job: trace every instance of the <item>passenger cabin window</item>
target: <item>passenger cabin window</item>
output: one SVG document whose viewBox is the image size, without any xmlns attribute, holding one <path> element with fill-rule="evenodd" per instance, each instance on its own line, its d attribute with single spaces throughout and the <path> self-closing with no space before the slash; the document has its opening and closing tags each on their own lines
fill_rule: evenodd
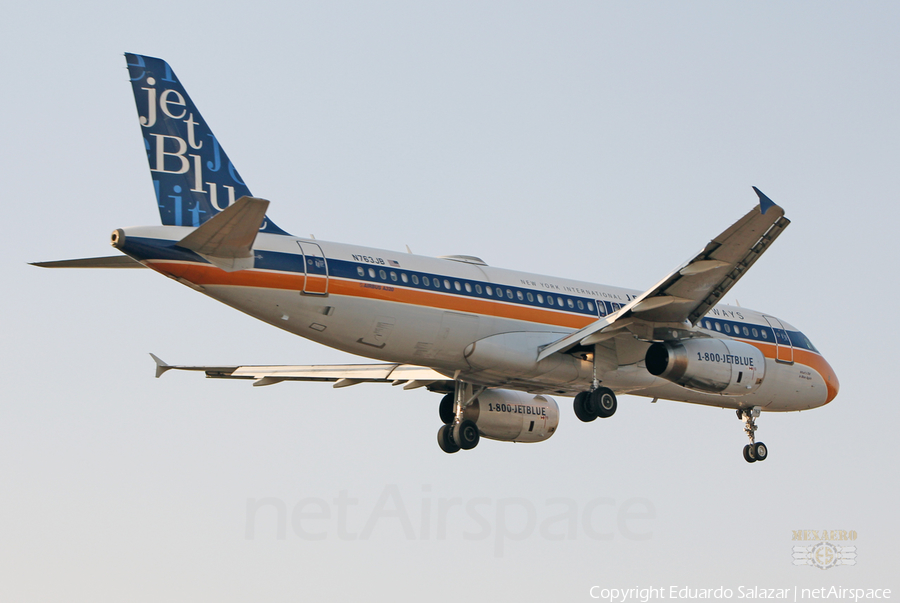
<svg viewBox="0 0 900 603">
<path fill-rule="evenodd" d="M 426 286 L 430 286 L 430 280 L 428 276 L 423 276 L 422 279 L 423 284 Z"/>
<path fill-rule="evenodd" d="M 524 300 L 524 296 L 522 292 L 521 291 L 517 291 L 516 293 L 519 301 L 523 301 Z"/>
<path fill-rule="evenodd" d="M 763 329 L 762 328 L 761 333 L 763 339 L 768 339 L 768 334 L 767 329 Z"/>
<path fill-rule="evenodd" d="M 419 283 L 419 277 L 416 275 L 414 273 L 411 277 L 413 284 L 418 285 Z"/>
<path fill-rule="evenodd" d="M 374 269 L 375 268 L 369 268 L 368 271 L 370 278 L 374 278 L 373 279 L 376 277 L 376 273 Z"/>
<path fill-rule="evenodd" d="M 532 293 L 530 292 L 529 291 L 526 295 L 527 299 L 529 302 L 533 302 L 534 301 L 534 297 Z"/>
<path fill-rule="evenodd" d="M 506 294 L 508 299 L 512 300 L 513 298 L 513 292 L 511 289 L 507 289 Z"/>
<path fill-rule="evenodd" d="M 579 310 L 583 310 L 584 308 L 584 304 L 582 300 L 577 300 L 577 306 Z"/>
<path fill-rule="evenodd" d="M 544 303 L 544 299 L 542 294 L 538 292 L 537 297 L 537 301 L 542 304 Z"/>
<path fill-rule="evenodd" d="M 480 284 L 476 284 L 475 286 L 475 290 L 478 295 L 481 295 L 483 290 L 482 291 L 482 287 Z"/>
<path fill-rule="evenodd" d="M 587 303 L 587 307 L 589 311 L 594 312 L 595 310 L 595 308 L 593 302 L 589 301 Z"/>
<path fill-rule="evenodd" d="M 566 300 L 567 302 L 567 304 L 570 309 L 574 309 L 574 303 L 572 299 L 570 298 Z"/>
<path fill-rule="evenodd" d="M 493 295 L 493 290 L 491 286 L 489 285 L 486 286 L 486 291 L 487 295 Z"/>
<path fill-rule="evenodd" d="M 443 284 L 444 282 L 444 288 L 448 290 L 452 289 L 451 288 L 450 280 L 444 279 Z"/>
<path fill-rule="evenodd" d="M 403 283 L 408 283 L 408 277 L 406 273 L 401 273 L 401 279 Z"/>
<path fill-rule="evenodd" d="M 746 336 L 748 336 L 750 335 L 749 330 L 745 325 L 742 330 L 743 330 L 743 334 Z"/>
<path fill-rule="evenodd" d="M 465 283 L 465 288 L 468 293 L 471 293 L 472 291 L 472 286 L 469 282 Z"/>
<path fill-rule="evenodd" d="M 363 267 L 359 266 L 357 266 L 357 270 L 358 276 L 363 277 L 365 276 L 365 271 Z"/>
<path fill-rule="evenodd" d="M 392 271 L 390 273 L 390 277 L 392 281 L 396 282 L 398 279 L 396 272 Z"/>
<path fill-rule="evenodd" d="M 462 286 L 461 285 L 458 281 L 454 281 L 454 287 L 457 291 L 461 291 L 462 290 Z"/>
<path fill-rule="evenodd" d="M 754 328 L 751 328 L 752 335 L 754 338 L 758 338 L 759 334 L 759 333 L 758 329 Z"/>
</svg>

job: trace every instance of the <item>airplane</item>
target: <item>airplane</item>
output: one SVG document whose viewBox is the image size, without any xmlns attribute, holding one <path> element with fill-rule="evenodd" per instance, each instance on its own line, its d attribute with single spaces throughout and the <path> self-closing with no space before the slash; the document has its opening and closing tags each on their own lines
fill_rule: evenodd
<svg viewBox="0 0 900 603">
<path fill-rule="evenodd" d="M 153 354 L 157 377 L 170 370 L 202 371 L 210 378 L 251 380 L 256 387 L 291 381 L 331 382 L 337 388 L 366 383 L 389 383 L 407 390 L 423 387 L 440 395 L 438 445 L 447 454 L 475 448 L 481 438 L 512 442 L 537 442 L 549 439 L 557 430 L 561 411 L 553 395 L 573 397 L 574 415 L 584 423 L 615 415 L 618 395 L 624 394 L 734 409 L 750 442 L 743 447 L 743 458 L 750 463 L 767 459 L 769 449 L 755 437 L 759 413 L 797 411 L 824 406 L 836 397 L 840 384 L 830 365 L 805 335 L 785 321 L 765 313 L 719 302 L 790 223 L 781 207 L 754 186 L 759 204 L 646 291 L 496 268 L 471 255 L 451 255 L 436 258 L 294 236 L 277 226 L 267 215 L 269 201 L 253 196 L 169 65 L 161 59 L 125 53 L 162 225 L 115 229 L 110 239 L 119 256 L 34 263 L 39 266 L 62 268 L 149 268 L 249 315 L 309 340 L 379 362 L 364 364 L 293 366 L 171 366 Z"/>
</svg>

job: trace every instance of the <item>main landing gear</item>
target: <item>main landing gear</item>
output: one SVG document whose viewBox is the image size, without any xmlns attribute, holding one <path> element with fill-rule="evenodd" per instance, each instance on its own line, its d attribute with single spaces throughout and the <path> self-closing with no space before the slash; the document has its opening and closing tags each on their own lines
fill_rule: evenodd
<svg viewBox="0 0 900 603">
<path fill-rule="evenodd" d="M 738 418 L 745 422 L 744 430 L 750 440 L 749 444 L 744 446 L 743 451 L 744 458 L 749 464 L 758 461 L 764 461 L 767 457 L 768 453 L 766 445 L 761 442 L 755 442 L 755 432 L 757 428 L 755 420 L 760 414 L 760 407 L 755 406 L 750 409 L 738 409 L 736 412 Z"/>
<path fill-rule="evenodd" d="M 439 408 L 440 417 L 444 424 L 438 431 L 437 438 L 439 447 L 448 454 L 456 453 L 460 450 L 469 450 L 475 448 L 480 440 L 480 433 L 475 421 L 463 418 L 465 407 L 472 403 L 483 390 L 483 387 L 477 391 L 470 385 L 457 382 L 454 393 L 446 394 L 441 401 Z"/>
<path fill-rule="evenodd" d="M 613 391 L 606 387 L 601 387 L 599 377 L 600 369 L 598 365 L 599 347 L 595 347 L 593 357 L 593 376 L 591 390 L 578 393 L 574 399 L 574 411 L 577 418 L 583 422 L 590 422 L 598 418 L 609 418 L 617 411 L 617 400 Z"/>
<path fill-rule="evenodd" d="M 590 422 L 598 418 L 607 418 L 612 416 L 617 410 L 617 400 L 615 394 L 611 389 L 604 387 L 598 387 L 593 390 L 582 392 L 576 395 L 574 401 L 574 411 L 578 419 L 584 422 Z"/>
</svg>

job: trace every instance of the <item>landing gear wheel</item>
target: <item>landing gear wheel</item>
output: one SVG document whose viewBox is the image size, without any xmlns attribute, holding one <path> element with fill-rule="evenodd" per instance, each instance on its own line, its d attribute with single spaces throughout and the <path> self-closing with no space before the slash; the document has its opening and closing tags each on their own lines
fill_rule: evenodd
<svg viewBox="0 0 900 603">
<path fill-rule="evenodd" d="M 617 400 L 613 391 L 608 388 L 602 387 L 591 393 L 591 398 L 592 406 L 596 409 L 597 415 L 601 418 L 607 418 L 612 416 L 617 410 Z"/>
<path fill-rule="evenodd" d="M 444 396 L 441 401 L 439 407 L 440 420 L 446 425 L 453 424 L 455 417 L 453 406 L 454 404 L 454 393 L 449 393 Z"/>
<path fill-rule="evenodd" d="M 452 428 L 452 432 L 453 440 L 458 443 L 459 447 L 465 450 L 473 449 L 479 442 L 480 438 L 480 434 L 474 421 L 468 420 L 464 420 Z"/>
<path fill-rule="evenodd" d="M 757 427 L 755 419 L 760 416 L 761 408 L 757 406 L 750 408 L 738 409 L 737 414 L 740 419 L 744 421 L 744 430 L 749 439 L 750 443 L 743 448 L 743 455 L 746 461 L 751 463 L 753 462 L 766 460 L 768 453 L 766 445 L 761 442 L 757 442 L 755 438 L 755 434 Z"/>
<path fill-rule="evenodd" d="M 743 449 L 743 455 L 745 459 L 748 463 L 754 463 L 757 459 L 753 455 L 751 449 L 751 444 L 746 444 Z"/>
<path fill-rule="evenodd" d="M 597 414 L 592 412 L 588 409 L 586 404 L 590 396 L 590 392 L 581 392 L 575 396 L 573 405 L 575 414 L 578 419 L 583 422 L 589 422 L 593 421 L 597 418 Z"/>
<path fill-rule="evenodd" d="M 766 460 L 768 452 L 767 451 L 767 447 L 761 442 L 757 442 L 751 446 L 752 449 L 752 453 L 756 461 L 762 461 Z"/>
<path fill-rule="evenodd" d="M 446 453 L 451 454 L 460 451 L 460 446 L 454 442 L 451 436 L 451 426 L 444 424 L 439 430 L 437 436 L 439 447 Z"/>
</svg>

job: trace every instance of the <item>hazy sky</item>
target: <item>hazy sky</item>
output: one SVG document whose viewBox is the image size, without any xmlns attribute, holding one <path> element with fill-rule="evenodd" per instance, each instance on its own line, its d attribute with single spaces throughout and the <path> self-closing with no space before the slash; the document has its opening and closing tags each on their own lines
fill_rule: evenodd
<svg viewBox="0 0 900 603">
<path fill-rule="evenodd" d="M 896 348 L 890 316 L 897 305 L 900 11 L 896 3 L 411 2 L 407 3 L 35 2 L 6 5 L 0 25 L 0 162 L 7 214 L 2 221 L 4 395 L 0 404 L 0 599 L 7 601 L 307 601 L 318 600 L 589 601 L 591 587 L 719 587 L 810 587 L 893 588 L 897 597 L 898 515 Z M 123 52 L 162 57 L 171 64 L 255 195 L 271 199 L 270 217 L 292 233 L 431 255 L 474 254 L 494 265 L 645 290 L 755 204 L 754 184 L 784 207 L 793 224 L 728 296 L 801 328 L 830 361 L 842 383 L 839 398 L 821 410 L 761 416 L 758 435 L 771 451 L 767 462 L 748 465 L 740 455 L 746 439 L 734 412 L 623 396 L 614 418 L 581 425 L 564 397 L 559 431 L 546 443 L 521 445 L 484 441 L 475 451 L 447 456 L 436 447 L 439 395 L 369 384 L 335 391 L 327 385 L 287 383 L 265 388 L 174 373 L 156 381 L 148 351 L 179 364 L 294 364 L 359 361 L 260 323 L 149 271 L 48 271 L 26 265 L 30 261 L 113 254 L 107 240 L 113 228 L 159 223 Z M 854 530 L 858 565 L 825 570 L 792 566 L 793 530 Z"/>
</svg>

